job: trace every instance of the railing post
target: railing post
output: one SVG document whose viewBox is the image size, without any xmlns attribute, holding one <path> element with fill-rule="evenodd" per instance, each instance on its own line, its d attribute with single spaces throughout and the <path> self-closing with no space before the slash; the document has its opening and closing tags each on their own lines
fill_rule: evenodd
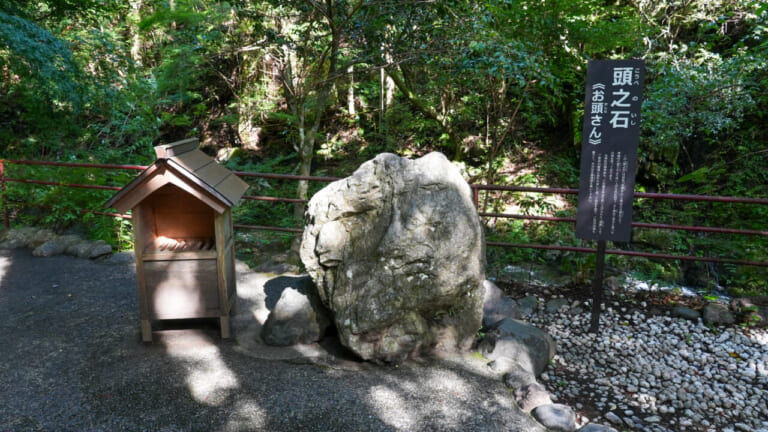
<svg viewBox="0 0 768 432">
<path fill-rule="evenodd" d="M 2 203 L 3 221 L 5 229 L 9 229 L 9 217 L 6 204 L 7 200 L 5 194 L 6 190 L 5 169 L 5 161 L 2 159 L 0 159 L 0 195 L 2 195 Z"/>
</svg>

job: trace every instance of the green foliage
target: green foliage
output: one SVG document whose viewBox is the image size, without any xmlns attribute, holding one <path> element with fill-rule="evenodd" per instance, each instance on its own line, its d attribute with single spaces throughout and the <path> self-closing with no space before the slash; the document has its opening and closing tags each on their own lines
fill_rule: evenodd
<svg viewBox="0 0 768 432">
<path fill-rule="evenodd" d="M 127 249 L 131 248 L 130 224 L 127 220 L 81 211 L 86 210 L 104 212 L 103 203 L 114 193 L 108 190 L 77 188 L 63 186 L 68 184 L 85 185 L 123 185 L 131 180 L 133 173 L 125 171 L 110 171 L 97 169 L 42 166 L 29 166 L 10 164 L 6 175 L 13 178 L 19 178 L 63 184 L 47 186 L 22 183 L 9 187 L 4 197 L 9 204 L 18 203 L 20 212 L 19 222 L 24 225 L 44 226 L 59 232 L 73 229 L 83 230 L 94 239 L 103 239 L 117 249 Z"/>
<path fill-rule="evenodd" d="M 0 11 L 0 69 L 6 75 L 4 81 L 14 75 L 18 85 L 34 91 L 43 101 L 56 109 L 67 110 L 78 108 L 82 105 L 82 88 L 79 82 L 79 69 L 67 44 L 62 41 L 45 29 L 23 18 Z"/>
<path fill-rule="evenodd" d="M 0 146 L 2 157 L 145 164 L 153 159 L 152 145 L 198 135 L 211 154 L 225 146 L 243 150 L 227 166 L 237 170 L 348 175 L 360 162 L 386 150 L 413 157 L 438 149 L 460 163 L 473 182 L 576 187 L 585 67 L 588 59 L 644 58 L 647 66 L 637 183 L 639 190 L 765 198 L 768 182 L 768 134 L 764 130 L 768 101 L 768 5 L 759 0 L 606 2 L 595 0 L 441 2 L 344 0 L 326 3 L 303 0 L 277 1 L 145 0 L 141 2 L 49 0 L 38 2 L 10 0 L 0 5 Z M 765 230 L 768 206 L 637 200 L 635 221 Z M 762 261 L 768 252 L 765 236 L 734 236 L 637 229 L 632 243 L 618 247 L 675 254 L 695 254 Z M 97 236 L 124 242 L 128 225 L 90 216 L 83 218 L 66 210 L 71 207 L 98 208 L 105 199 L 104 192 L 14 184 L 9 197 L 29 198 L 49 209 L 25 214 L 51 226 L 89 225 Z M 573 234 L 571 224 L 490 220 L 489 240 L 584 246 Z M 576 197 L 556 201 L 547 195 L 481 193 L 484 210 L 574 217 Z M 247 200 L 235 213 L 242 224 L 300 226 L 291 205 Z M 713 281 L 740 293 L 766 291 L 764 268 L 715 265 L 709 271 Z M 496 260 L 559 260 L 563 266 L 584 274 L 592 264 L 588 254 L 488 249 Z M 26 166 L 24 176 L 76 183 L 125 184 L 129 176 Z M 682 278 L 679 263 L 665 264 L 633 258 L 611 257 L 614 265 L 665 280 Z M 254 195 L 303 196 L 294 181 L 252 180 Z M 348 95 L 354 99 L 355 115 L 348 109 Z M 281 235 L 272 240 L 278 245 L 291 236 Z"/>
</svg>

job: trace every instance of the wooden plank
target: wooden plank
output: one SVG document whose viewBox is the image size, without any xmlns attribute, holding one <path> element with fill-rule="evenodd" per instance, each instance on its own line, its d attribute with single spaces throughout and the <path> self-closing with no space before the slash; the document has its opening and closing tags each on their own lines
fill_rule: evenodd
<svg viewBox="0 0 768 432">
<path fill-rule="evenodd" d="M 249 185 L 241 179 L 232 173 L 224 179 L 214 186 L 223 196 L 225 196 L 232 206 L 236 205 L 246 191 L 249 187 Z"/>
<path fill-rule="evenodd" d="M 103 205 L 108 208 L 113 207 L 119 212 L 124 213 L 137 205 L 142 200 L 134 198 L 135 189 L 146 187 L 144 183 L 157 174 L 160 170 L 164 169 L 164 164 L 154 164 L 151 165 L 114 195 Z"/>
<path fill-rule="evenodd" d="M 141 331 L 142 341 L 145 342 L 152 342 L 152 340 L 151 321 L 147 319 L 147 320 L 142 319 L 144 320 L 141 320 Z"/>
<path fill-rule="evenodd" d="M 141 258 L 141 253 L 144 247 L 145 242 L 149 234 L 147 234 L 147 221 L 148 215 L 144 206 L 138 206 L 133 209 L 133 214 L 134 250 L 136 269 L 137 295 L 138 297 L 142 339 L 145 342 L 152 342 L 151 327 L 149 320 L 149 304 L 146 287 L 146 280 L 144 268 Z"/>
<path fill-rule="evenodd" d="M 178 156 L 197 149 L 199 146 L 199 138 L 189 138 L 186 139 L 167 144 L 154 147 L 157 158 L 165 158 Z"/>
<path fill-rule="evenodd" d="M 230 319 L 228 315 L 222 315 L 220 318 L 220 330 L 222 339 L 227 339 L 231 338 L 230 325 Z"/>
<path fill-rule="evenodd" d="M 230 171 L 217 163 L 213 162 L 202 167 L 194 171 L 194 174 L 212 188 L 216 190 L 216 185 L 220 183 L 227 177 L 233 175 Z"/>
<path fill-rule="evenodd" d="M 173 161 L 177 163 L 189 172 L 195 172 L 210 164 L 217 165 L 214 160 L 199 150 L 197 151 L 193 151 L 173 158 Z"/>
<path fill-rule="evenodd" d="M 214 217 L 215 211 L 199 200 L 172 185 L 167 185 L 154 193 L 150 199 L 154 214 L 155 235 L 175 239 L 204 238 L 210 238 L 215 235 L 214 224 Z"/>
<path fill-rule="evenodd" d="M 150 318 L 155 319 L 168 319 L 195 318 L 219 316 L 221 312 L 219 299 L 216 287 L 217 282 L 216 265 L 215 260 L 174 260 L 170 261 L 144 261 L 145 274 L 150 302 Z"/>
<path fill-rule="evenodd" d="M 193 173 L 185 173 L 172 169 L 168 174 L 169 182 L 202 201 L 218 213 L 222 213 L 229 205 L 225 198 L 219 194 L 209 186 L 196 177 Z"/>
<path fill-rule="evenodd" d="M 209 260 L 216 259 L 216 252 L 211 250 L 203 251 L 182 251 L 178 252 L 172 251 L 150 251 L 144 252 L 141 256 L 142 261 L 161 261 L 184 260 Z"/>
</svg>

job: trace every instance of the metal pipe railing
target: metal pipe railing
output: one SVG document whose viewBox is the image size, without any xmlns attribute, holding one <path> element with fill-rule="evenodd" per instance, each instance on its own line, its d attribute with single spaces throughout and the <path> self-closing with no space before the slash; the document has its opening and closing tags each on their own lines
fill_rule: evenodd
<svg viewBox="0 0 768 432">
<path fill-rule="evenodd" d="M 16 183 L 115 191 L 121 188 L 117 186 L 91 185 L 7 177 L 7 166 L 11 164 L 76 168 L 143 170 L 147 166 L 135 165 L 123 165 L 15 160 L 0 160 L 0 184 L 3 200 L 2 206 L 4 225 L 9 227 L 9 218 L 6 195 L 7 183 Z M 768 262 L 764 262 L 715 257 L 705 257 L 612 249 L 605 252 L 609 254 L 673 260 L 694 261 L 756 266 L 768 266 Z M 753 198 L 635 192 L 634 197 L 640 199 L 663 199 L 683 201 L 692 201 L 768 205 L 768 198 Z M 756 236 L 768 236 L 768 231 L 718 227 L 696 226 L 638 222 L 632 222 L 634 228 L 678 230 L 683 231 Z M 546 188 L 522 186 L 487 185 L 471 184 L 474 205 L 479 208 L 479 194 L 480 190 L 493 191 L 571 195 L 578 195 L 578 189 L 564 188 Z M 584 253 L 595 253 L 596 249 L 584 247 L 511 243 L 488 241 L 487 246 L 524 248 Z M 261 178 L 281 180 L 331 182 L 340 179 L 336 177 L 306 176 L 286 174 L 235 172 L 239 176 L 249 178 Z M 503 218 L 555 222 L 575 223 L 575 217 L 540 216 L 484 212 L 477 212 L 482 217 Z M 234 228 L 294 233 L 302 233 L 302 228 L 235 224 Z M 243 199 L 269 202 L 300 203 L 304 204 L 309 201 L 304 199 L 251 195 L 245 195 Z M 128 218 L 131 216 L 85 209 L 70 209 L 78 212 L 99 214 L 116 217 Z"/>
</svg>

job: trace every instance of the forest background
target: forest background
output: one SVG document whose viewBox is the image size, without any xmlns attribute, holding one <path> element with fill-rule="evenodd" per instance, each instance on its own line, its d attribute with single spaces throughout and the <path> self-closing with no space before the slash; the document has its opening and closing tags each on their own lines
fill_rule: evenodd
<svg viewBox="0 0 768 432">
<path fill-rule="evenodd" d="M 199 136 L 206 152 L 220 157 L 232 170 L 347 176 L 363 161 L 385 151 L 410 157 L 440 150 L 460 166 L 469 182 L 507 185 L 577 187 L 586 64 L 589 59 L 643 58 L 647 65 L 636 190 L 765 198 L 768 194 L 768 3 L 756 0 L 477 0 L 235 0 L 227 2 L 204 0 L 3 0 L 0 9 L 0 152 L 5 158 L 149 165 L 154 160 L 153 145 Z M 101 191 L 15 186 L 5 196 L 50 206 L 47 212 L 24 210 L 15 215 L 21 222 L 44 224 L 62 230 L 86 226 L 89 235 L 122 244 L 129 238 L 129 221 L 69 211 L 73 208 L 98 208 L 108 197 Z M 735 294 L 768 292 L 766 268 L 609 257 L 609 265 L 617 271 L 631 271 L 646 279 L 724 288 Z M 636 229 L 631 243 L 616 246 L 629 249 L 764 261 L 768 253 L 766 237 L 699 234 L 665 230 Z M 766 230 L 767 206 L 636 200 L 634 220 Z M 574 236 L 572 225 L 488 219 L 488 239 L 567 245 L 586 245 Z M 566 216 L 575 215 L 575 200 L 546 194 L 481 194 L 481 207 L 487 211 Z M 588 276 L 593 256 L 578 253 L 489 248 L 489 263 L 553 262 L 575 275 Z M 47 178 L 76 183 L 126 184 L 132 173 L 9 165 L 9 176 Z M 241 224 L 300 226 L 301 209 L 248 200 L 235 210 Z M 254 193 L 306 197 L 323 184 L 259 180 L 252 183 Z M 270 243 L 288 248 L 291 237 L 261 233 L 247 236 L 258 248 Z"/>
</svg>

